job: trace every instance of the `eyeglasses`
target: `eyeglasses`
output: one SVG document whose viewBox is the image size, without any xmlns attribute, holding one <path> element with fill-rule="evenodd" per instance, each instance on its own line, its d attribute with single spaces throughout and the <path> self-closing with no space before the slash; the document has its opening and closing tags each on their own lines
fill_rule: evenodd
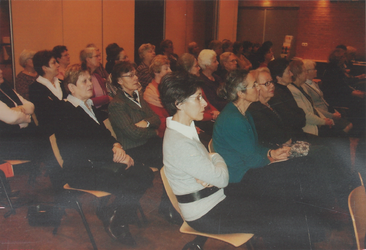
<svg viewBox="0 0 366 250">
<path fill-rule="evenodd" d="M 267 87 L 272 84 L 274 84 L 274 82 L 272 81 L 268 81 L 262 84 L 257 83 L 259 84 L 257 85 L 262 85 Z"/>
<path fill-rule="evenodd" d="M 136 72 L 132 72 L 128 75 L 120 76 L 123 77 L 131 77 L 131 78 L 135 76 L 136 76 Z"/>
<path fill-rule="evenodd" d="M 313 68 L 315 69 L 309 69 L 306 71 L 311 71 L 312 70 L 317 71 L 317 69 Z"/>
<path fill-rule="evenodd" d="M 191 96 L 187 98 L 193 98 L 199 101 L 202 101 L 204 99 L 202 95 L 199 95 L 195 96 Z"/>
</svg>

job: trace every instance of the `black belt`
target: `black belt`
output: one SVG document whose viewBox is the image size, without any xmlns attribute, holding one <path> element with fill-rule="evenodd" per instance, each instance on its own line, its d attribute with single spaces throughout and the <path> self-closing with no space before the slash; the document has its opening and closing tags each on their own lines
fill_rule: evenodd
<svg viewBox="0 0 366 250">
<path fill-rule="evenodd" d="M 199 191 L 192 193 L 184 195 L 176 195 L 177 199 L 179 203 L 188 203 L 196 201 L 209 196 L 215 193 L 219 190 L 220 190 L 218 187 L 214 186 L 213 187 L 207 188 L 205 188 Z"/>
</svg>

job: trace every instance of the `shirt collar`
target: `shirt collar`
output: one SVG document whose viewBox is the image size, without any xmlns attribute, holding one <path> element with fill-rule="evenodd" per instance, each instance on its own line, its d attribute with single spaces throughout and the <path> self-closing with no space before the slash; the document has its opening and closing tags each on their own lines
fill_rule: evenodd
<svg viewBox="0 0 366 250">
<path fill-rule="evenodd" d="M 305 83 L 309 85 L 312 85 L 313 83 L 313 81 L 309 79 L 307 79 Z"/>
<path fill-rule="evenodd" d="M 70 94 L 67 96 L 67 100 L 71 103 L 76 107 L 77 107 L 84 103 L 83 101 L 77 98 Z M 91 99 L 88 99 L 86 102 L 87 105 L 91 108 L 93 105 L 93 103 Z"/>
<path fill-rule="evenodd" d="M 172 117 L 167 117 L 169 118 L 166 118 L 166 127 L 174 130 L 180 133 L 190 139 L 199 141 L 199 139 L 195 125 L 193 121 L 192 122 L 190 125 L 190 126 L 185 125 L 176 121 L 172 120 Z"/>
<path fill-rule="evenodd" d="M 44 77 L 40 76 L 37 76 L 39 77 L 35 80 L 45 86 L 60 100 L 62 99 L 62 92 L 61 88 L 60 83 L 57 77 L 54 77 L 53 80 L 54 86 L 51 81 L 50 81 Z"/>
</svg>

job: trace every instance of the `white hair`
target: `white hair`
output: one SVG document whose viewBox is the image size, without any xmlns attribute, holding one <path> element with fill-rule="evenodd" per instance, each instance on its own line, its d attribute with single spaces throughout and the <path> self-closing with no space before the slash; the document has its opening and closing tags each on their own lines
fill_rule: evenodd
<svg viewBox="0 0 366 250">
<path fill-rule="evenodd" d="M 216 57 L 216 55 L 215 51 L 209 49 L 205 49 L 201 51 L 198 57 L 198 63 L 202 70 L 205 70 L 207 65 L 210 65 L 215 57 Z"/>
<path fill-rule="evenodd" d="M 304 65 L 307 70 L 312 68 L 314 67 L 315 69 L 316 63 L 312 60 L 308 59 L 304 59 L 303 61 Z"/>
</svg>

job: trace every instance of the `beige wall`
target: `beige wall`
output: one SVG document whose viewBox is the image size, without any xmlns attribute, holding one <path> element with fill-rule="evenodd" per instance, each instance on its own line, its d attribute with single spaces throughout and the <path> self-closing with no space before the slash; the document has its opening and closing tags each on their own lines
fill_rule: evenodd
<svg viewBox="0 0 366 250">
<path fill-rule="evenodd" d="M 105 64 L 105 47 L 112 42 L 116 42 L 126 50 L 131 60 L 134 60 L 134 9 L 135 5 L 133 0 L 126 0 L 122 1 L 114 0 L 87 0 L 79 1 L 57 0 L 50 1 L 42 0 L 38 1 L 20 0 L 12 0 L 13 22 L 14 48 L 16 63 L 16 73 L 19 73 L 22 69 L 18 62 L 19 53 L 24 49 L 29 49 L 37 51 L 45 49 L 51 50 L 55 45 L 64 44 L 68 48 L 71 58 L 71 63 L 79 63 L 79 52 L 89 43 L 93 43 L 103 51 L 103 64 Z"/>
<path fill-rule="evenodd" d="M 232 41 L 236 41 L 237 32 L 237 28 L 238 6 L 238 0 L 219 0 L 218 20 L 217 39 L 218 40 L 222 41 L 224 39 L 228 39 Z"/>
</svg>

